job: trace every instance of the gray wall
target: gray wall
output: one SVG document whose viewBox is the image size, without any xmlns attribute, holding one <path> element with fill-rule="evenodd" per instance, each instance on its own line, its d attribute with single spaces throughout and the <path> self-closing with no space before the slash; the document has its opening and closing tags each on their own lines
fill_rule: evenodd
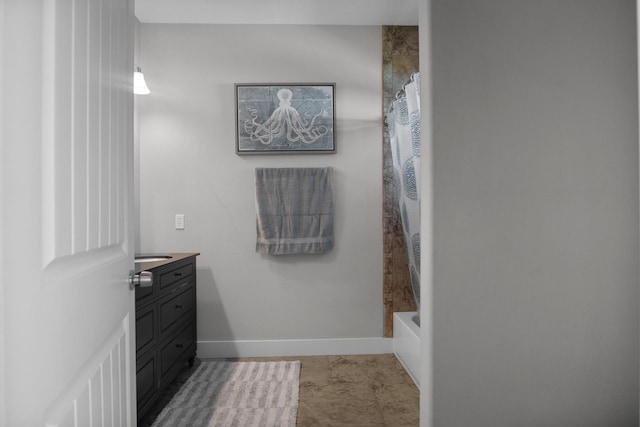
<svg viewBox="0 0 640 427">
<path fill-rule="evenodd" d="M 382 96 L 381 27 L 353 27 L 237 25 L 174 25 L 142 24 L 140 31 L 140 62 L 152 94 L 138 98 L 140 129 L 140 250 L 144 252 L 198 251 L 198 337 L 200 341 L 353 338 L 383 337 L 382 277 L 381 172 Z M 235 155 L 235 127 L 234 83 L 336 82 L 337 154 L 313 155 L 241 156 Z M 254 167 L 333 166 L 336 170 L 335 248 L 330 254 L 274 257 L 255 254 Z M 186 214 L 186 230 L 173 229 L 173 218 L 176 213 Z"/>
<path fill-rule="evenodd" d="M 632 0 L 433 0 L 433 33 L 434 265 L 434 426 L 634 426 L 638 424 L 638 130 L 635 6 Z"/>
</svg>

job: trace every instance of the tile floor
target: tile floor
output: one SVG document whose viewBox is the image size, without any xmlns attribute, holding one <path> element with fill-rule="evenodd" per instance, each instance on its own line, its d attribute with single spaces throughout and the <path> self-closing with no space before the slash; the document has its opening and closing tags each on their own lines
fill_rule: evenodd
<svg viewBox="0 0 640 427">
<path fill-rule="evenodd" d="M 338 427 L 372 427 L 376 426 L 399 427 L 419 426 L 419 391 L 394 355 L 390 354 L 377 355 L 325 356 L 262 358 L 248 358 L 232 359 L 240 361 L 301 360 L 299 407 L 297 421 L 297 427 L 325 426 Z M 159 402 L 139 424 L 140 427 L 149 427 L 157 414 L 188 376 L 188 370 L 172 385 Z"/>
</svg>

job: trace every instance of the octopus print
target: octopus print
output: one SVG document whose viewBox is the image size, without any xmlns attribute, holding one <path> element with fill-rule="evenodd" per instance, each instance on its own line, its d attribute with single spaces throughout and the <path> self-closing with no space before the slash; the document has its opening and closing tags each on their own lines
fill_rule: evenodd
<svg viewBox="0 0 640 427">
<path fill-rule="evenodd" d="M 262 123 L 257 122 L 257 111 L 248 106 L 252 119 L 245 122 L 245 128 L 252 139 L 266 145 L 272 144 L 273 141 L 283 137 L 288 141 L 294 143 L 299 141 L 306 144 L 310 144 L 315 142 L 321 137 L 327 134 L 328 130 L 327 126 L 319 126 L 315 125 L 316 119 L 326 113 L 322 111 L 312 117 L 310 121 L 306 120 L 300 116 L 297 110 L 291 105 L 292 91 L 288 89 L 281 89 L 277 92 L 277 96 L 280 102 L 278 107 L 272 114 L 269 119 Z"/>
<path fill-rule="evenodd" d="M 333 146 L 333 86 L 295 86 L 250 86 L 238 88 L 238 135 L 239 149 L 245 148 L 256 151 L 317 150 L 331 150 Z"/>
</svg>

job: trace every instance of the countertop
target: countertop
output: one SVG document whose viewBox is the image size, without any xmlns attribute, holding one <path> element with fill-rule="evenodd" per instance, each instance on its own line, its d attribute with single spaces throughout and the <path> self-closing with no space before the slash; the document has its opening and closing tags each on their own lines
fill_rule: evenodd
<svg viewBox="0 0 640 427">
<path fill-rule="evenodd" d="M 159 267 L 191 257 L 200 255 L 200 253 L 144 253 L 142 254 L 136 254 L 136 257 L 141 256 L 151 256 L 155 255 L 160 256 L 164 256 L 168 255 L 172 257 L 170 258 L 159 261 L 135 263 L 135 272 L 139 273 L 142 271 L 148 271 L 153 269 Z"/>
</svg>

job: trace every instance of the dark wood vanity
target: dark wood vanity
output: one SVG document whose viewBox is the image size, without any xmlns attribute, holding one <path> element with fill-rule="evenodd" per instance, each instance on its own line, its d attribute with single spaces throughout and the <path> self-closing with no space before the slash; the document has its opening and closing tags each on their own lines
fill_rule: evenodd
<svg viewBox="0 0 640 427">
<path fill-rule="evenodd" d="M 146 287 L 136 287 L 135 293 L 136 307 L 136 380 L 138 421 L 147 412 L 163 391 L 186 365 L 193 365 L 196 353 L 196 257 L 200 253 L 170 253 L 171 258 L 150 262 L 136 263 L 136 274 L 146 270 L 153 274 L 152 286 Z"/>
</svg>

